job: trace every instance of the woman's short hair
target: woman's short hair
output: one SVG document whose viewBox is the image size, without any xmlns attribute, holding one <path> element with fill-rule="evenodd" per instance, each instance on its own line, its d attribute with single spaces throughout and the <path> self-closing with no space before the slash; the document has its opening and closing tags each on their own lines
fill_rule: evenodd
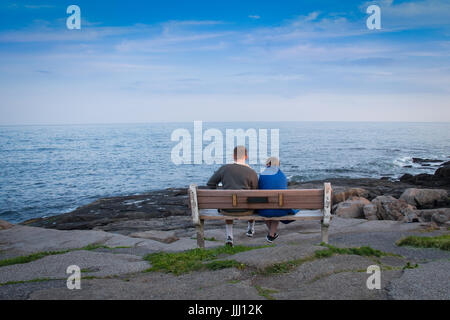
<svg viewBox="0 0 450 320">
<path fill-rule="evenodd" d="M 266 161 L 266 166 L 275 166 L 279 167 L 280 166 L 280 162 L 278 158 L 276 157 L 269 157 Z"/>
</svg>

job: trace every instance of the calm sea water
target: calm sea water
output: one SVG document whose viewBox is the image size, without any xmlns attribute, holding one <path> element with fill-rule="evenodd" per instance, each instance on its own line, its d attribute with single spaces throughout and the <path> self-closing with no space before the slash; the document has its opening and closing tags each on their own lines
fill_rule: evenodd
<svg viewBox="0 0 450 320">
<path fill-rule="evenodd" d="M 165 124 L 72 125 L 64 126 L 0 126 L 0 219 L 17 222 L 32 218 L 52 215 L 70 211 L 81 205 L 87 204 L 101 197 L 135 194 L 167 187 L 182 187 L 194 182 L 202 185 L 219 165 L 175 165 L 171 160 L 171 150 L 177 143 L 170 140 L 172 131 L 178 128 L 186 128 L 193 136 L 193 123 L 171 123 Z M 450 160 L 450 123 L 328 123 L 314 122 L 292 123 L 203 123 L 204 130 L 217 127 L 225 136 L 225 129 L 280 129 L 280 156 L 283 170 L 291 180 L 305 181 L 335 177 L 375 177 L 387 176 L 395 178 L 405 173 L 433 173 L 436 167 L 423 168 L 412 163 L 412 157 L 430 158 Z M 255 169 L 259 172 L 261 166 L 256 164 Z M 405 164 L 414 166 L 406 169 Z"/>
</svg>

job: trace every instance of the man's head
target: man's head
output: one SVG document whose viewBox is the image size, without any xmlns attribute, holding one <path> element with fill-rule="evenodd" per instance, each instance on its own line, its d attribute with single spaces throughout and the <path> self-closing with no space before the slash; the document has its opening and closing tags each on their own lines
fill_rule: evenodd
<svg viewBox="0 0 450 320">
<path fill-rule="evenodd" d="M 245 162 L 245 159 L 246 161 L 248 157 L 247 153 L 247 150 L 244 145 L 243 147 L 242 145 L 240 146 L 236 146 L 234 149 L 234 160 L 237 162 Z"/>
</svg>

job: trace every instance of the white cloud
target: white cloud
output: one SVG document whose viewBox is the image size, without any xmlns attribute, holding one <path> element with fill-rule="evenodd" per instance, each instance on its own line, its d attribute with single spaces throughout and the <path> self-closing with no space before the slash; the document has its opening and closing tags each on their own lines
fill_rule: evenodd
<svg viewBox="0 0 450 320">
<path fill-rule="evenodd" d="M 54 5 L 40 4 L 26 4 L 22 6 L 27 9 L 43 9 L 52 8 L 56 7 Z"/>
<path fill-rule="evenodd" d="M 154 25 L 135 25 L 127 27 L 103 27 L 92 24 L 79 31 L 59 30 L 42 21 L 37 28 L 0 32 L 0 42 L 47 42 L 34 52 L 16 54 L 13 50 L 0 52 L 1 93 L 0 119 L 6 122 L 21 113 L 36 121 L 70 119 L 74 122 L 101 122 L 185 120 L 200 118 L 207 120 L 232 120 L 236 113 L 242 114 L 243 120 L 288 120 L 314 120 L 404 120 L 415 121 L 450 120 L 448 104 L 450 93 L 450 42 L 445 38 L 419 43 L 412 41 L 388 41 L 381 37 L 371 37 L 364 20 L 356 21 L 341 15 L 329 15 L 316 11 L 285 21 L 276 27 L 255 27 L 238 30 L 226 22 L 207 20 L 170 21 Z M 67 99 L 64 89 L 71 88 L 78 101 L 63 104 Z M 272 110 L 275 104 L 279 112 L 276 119 L 266 119 L 264 110 Z M 393 10 L 392 17 L 400 13 L 401 4 L 387 3 Z M 419 12 L 411 7 L 404 7 L 411 18 Z M 402 30 L 407 27 L 399 23 L 386 31 Z M 27 108 L 32 109 L 33 101 L 39 105 L 38 111 L 26 113 Z M 28 94 L 18 97 L 19 88 Z M 389 16 L 389 11 L 383 12 L 382 17 Z"/>
</svg>

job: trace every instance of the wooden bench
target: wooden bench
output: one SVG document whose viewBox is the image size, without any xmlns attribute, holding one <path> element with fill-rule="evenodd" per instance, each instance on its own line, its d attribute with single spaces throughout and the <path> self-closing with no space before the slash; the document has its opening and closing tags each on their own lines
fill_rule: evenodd
<svg viewBox="0 0 450 320">
<path fill-rule="evenodd" d="M 191 184 L 188 191 L 189 195 L 189 205 L 191 209 L 193 222 L 197 230 L 197 246 L 204 249 L 204 220 L 254 220 L 258 221 L 275 220 L 321 220 L 321 233 L 323 242 L 328 243 L 328 229 L 331 219 L 331 197 L 332 191 L 330 183 L 324 183 L 324 189 L 298 189 L 276 190 L 234 190 L 212 189 L 199 189 L 195 184 Z M 292 209 L 301 209 L 298 214 L 269 218 L 260 216 L 256 214 L 244 216 L 229 216 L 218 213 L 216 209 Z M 307 212 L 303 210 L 317 210 Z"/>
</svg>

